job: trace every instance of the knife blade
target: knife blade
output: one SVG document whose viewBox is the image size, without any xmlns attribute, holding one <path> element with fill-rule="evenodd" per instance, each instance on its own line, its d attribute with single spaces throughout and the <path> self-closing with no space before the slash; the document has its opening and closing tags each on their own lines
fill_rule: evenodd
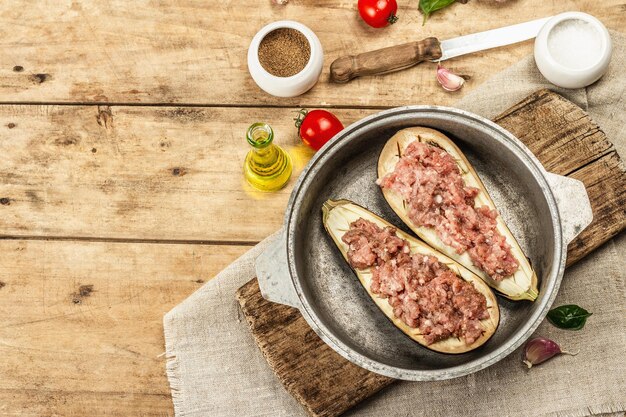
<svg viewBox="0 0 626 417">
<path fill-rule="evenodd" d="M 512 44 L 525 41 L 536 37 L 539 31 L 552 16 L 514 25 L 472 34 L 445 40 L 440 42 L 440 47 L 442 51 L 442 56 L 437 60 L 445 60 L 459 56 L 476 52 Z"/>
<path fill-rule="evenodd" d="M 486 31 L 441 41 L 434 37 L 430 37 L 420 41 L 403 44 L 355 55 L 349 55 L 338 58 L 331 64 L 330 71 L 331 82 L 343 83 L 360 76 L 384 74 L 408 68 L 427 60 L 435 62 L 452 58 L 479 51 L 516 43 L 531 39 L 537 36 L 538 32 L 551 17 L 547 17 L 506 27 Z"/>
</svg>

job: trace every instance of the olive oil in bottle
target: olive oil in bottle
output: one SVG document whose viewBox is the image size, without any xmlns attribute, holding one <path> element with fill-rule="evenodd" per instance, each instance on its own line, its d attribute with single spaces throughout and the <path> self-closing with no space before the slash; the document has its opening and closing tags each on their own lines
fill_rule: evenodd
<svg viewBox="0 0 626 417">
<path fill-rule="evenodd" d="M 246 137 L 247 141 L 252 147 L 246 157 L 244 165 L 244 174 L 248 183 L 255 188 L 262 191 L 275 191 L 281 189 L 288 181 L 292 172 L 292 162 L 288 153 L 278 146 L 272 143 L 274 136 L 272 128 L 267 123 L 255 123 L 249 127 Z"/>
</svg>

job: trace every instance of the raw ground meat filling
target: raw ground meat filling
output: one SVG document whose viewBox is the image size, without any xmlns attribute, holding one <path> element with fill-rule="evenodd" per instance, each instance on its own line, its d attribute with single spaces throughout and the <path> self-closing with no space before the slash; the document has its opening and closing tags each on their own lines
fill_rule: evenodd
<svg viewBox="0 0 626 417">
<path fill-rule="evenodd" d="M 351 224 L 349 231 L 345 233 L 341 240 L 349 246 L 348 259 L 352 267 L 359 269 L 371 268 L 373 277 L 370 290 L 375 294 L 388 300 L 393 309 L 394 315 L 409 326 L 420 330 L 428 344 L 453 336 L 463 339 L 469 346 L 482 335 L 483 329 L 479 321 L 489 317 L 485 296 L 477 291 L 471 284 L 458 277 L 435 257 L 410 253 L 409 242 L 396 235 L 396 229 L 392 227 L 381 228 L 369 221 L 361 218 Z"/>
<path fill-rule="evenodd" d="M 441 240 L 461 254 L 467 251 L 474 265 L 484 271 L 497 282 L 513 274 L 518 268 L 519 264 L 511 252 L 511 247 L 497 229 L 496 221 L 498 213 L 486 206 L 474 207 L 474 199 L 479 192 L 477 188 L 465 186 L 460 170 L 453 157 L 443 149 L 414 140 L 405 150 L 394 170 L 379 181 L 380 186 L 394 191 L 400 194 L 408 204 L 408 216 L 416 225 L 433 228 Z"/>
</svg>

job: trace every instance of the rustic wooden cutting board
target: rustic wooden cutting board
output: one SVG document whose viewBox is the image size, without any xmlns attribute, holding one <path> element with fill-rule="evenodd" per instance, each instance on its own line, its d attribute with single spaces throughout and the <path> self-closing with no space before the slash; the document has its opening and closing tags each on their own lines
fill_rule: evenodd
<svg viewBox="0 0 626 417">
<path fill-rule="evenodd" d="M 495 118 L 494 121 L 514 134 L 531 149 L 548 171 L 580 180 L 585 184 L 592 205 L 594 220 L 568 247 L 568 267 L 626 228 L 626 172 L 613 145 L 601 130 L 582 109 L 557 94 L 547 90 L 540 90 Z M 312 416 L 326 417 L 337 416 L 395 381 L 371 372 L 354 365 L 333 351 L 310 328 L 297 309 L 266 301 L 261 295 L 257 280 L 253 279 L 238 290 L 236 296 L 257 343 L 272 369 L 288 391 L 301 403 Z"/>
</svg>

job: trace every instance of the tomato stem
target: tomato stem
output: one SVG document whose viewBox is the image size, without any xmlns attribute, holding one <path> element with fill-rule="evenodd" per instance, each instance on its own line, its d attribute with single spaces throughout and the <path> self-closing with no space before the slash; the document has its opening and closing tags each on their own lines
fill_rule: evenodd
<svg viewBox="0 0 626 417">
<path fill-rule="evenodd" d="M 398 16 L 392 13 L 388 18 L 387 21 L 390 23 L 388 24 L 393 24 L 397 22 L 398 20 Z"/>
<path fill-rule="evenodd" d="M 295 113 L 299 114 L 298 115 L 297 117 L 293 119 L 295 122 L 295 126 L 299 129 L 301 126 L 308 113 L 309 112 L 305 109 L 301 109 Z"/>
</svg>

